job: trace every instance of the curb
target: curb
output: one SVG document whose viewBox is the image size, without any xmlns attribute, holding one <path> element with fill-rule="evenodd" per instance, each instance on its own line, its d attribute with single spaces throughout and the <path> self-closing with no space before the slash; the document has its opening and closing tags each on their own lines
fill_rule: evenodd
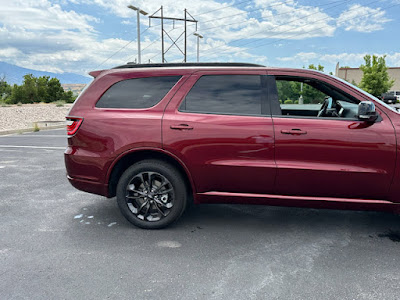
<svg viewBox="0 0 400 300">
<path fill-rule="evenodd" d="M 65 128 L 65 124 L 64 121 L 39 121 L 37 122 L 33 122 L 34 124 L 36 123 L 41 131 L 44 130 L 50 130 L 54 129 Z M 18 134 L 30 132 L 34 132 L 34 127 L 30 128 L 18 129 L 12 130 L 0 131 L 0 135 Z M 62 123 L 64 124 L 52 125 L 48 125 L 52 123 Z M 45 126 L 43 126 L 39 124 L 43 124 Z"/>
</svg>

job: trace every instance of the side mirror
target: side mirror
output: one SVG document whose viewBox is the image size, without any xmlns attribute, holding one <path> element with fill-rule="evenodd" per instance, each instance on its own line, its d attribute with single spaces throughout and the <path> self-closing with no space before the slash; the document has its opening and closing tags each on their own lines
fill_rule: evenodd
<svg viewBox="0 0 400 300">
<path fill-rule="evenodd" d="M 358 108 L 358 112 L 357 116 L 360 120 L 368 122 L 374 122 L 377 120 L 378 116 L 377 112 L 376 112 L 374 103 L 371 101 L 363 101 L 359 103 Z"/>
</svg>

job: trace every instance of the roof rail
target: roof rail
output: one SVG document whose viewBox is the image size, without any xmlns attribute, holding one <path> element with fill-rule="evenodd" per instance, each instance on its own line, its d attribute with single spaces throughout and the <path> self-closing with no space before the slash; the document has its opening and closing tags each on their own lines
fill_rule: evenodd
<svg viewBox="0 0 400 300">
<path fill-rule="evenodd" d="M 112 69 L 131 68 L 149 68 L 172 67 L 265 67 L 264 65 L 248 63 L 244 63 L 226 62 L 227 63 L 219 62 L 196 63 L 158 63 L 140 64 L 136 64 L 132 62 L 128 62 L 127 64 L 115 67 Z"/>
</svg>

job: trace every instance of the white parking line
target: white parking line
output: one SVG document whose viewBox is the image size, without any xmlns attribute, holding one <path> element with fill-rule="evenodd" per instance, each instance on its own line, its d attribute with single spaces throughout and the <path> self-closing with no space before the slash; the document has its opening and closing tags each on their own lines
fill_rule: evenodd
<svg viewBox="0 0 400 300">
<path fill-rule="evenodd" d="M 5 137 L 24 137 L 22 138 L 31 137 L 62 137 L 67 138 L 67 135 L 2 135 L 4 136 L 0 136 L 0 138 Z"/>
<path fill-rule="evenodd" d="M 0 145 L 0 148 L 20 148 L 37 149 L 62 149 L 62 150 L 66 149 L 66 145 L 65 147 L 58 147 L 40 146 L 34 146 L 16 145 Z"/>
</svg>

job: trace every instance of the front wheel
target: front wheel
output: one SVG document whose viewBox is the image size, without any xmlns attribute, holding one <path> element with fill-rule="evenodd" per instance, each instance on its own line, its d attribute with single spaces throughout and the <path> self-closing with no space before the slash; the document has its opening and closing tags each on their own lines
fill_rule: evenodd
<svg viewBox="0 0 400 300">
<path fill-rule="evenodd" d="M 156 229 L 166 227 L 178 219 L 182 214 L 186 208 L 187 196 L 187 190 L 183 177 L 175 168 L 168 164 L 157 160 L 146 160 L 134 164 L 125 171 L 118 182 L 117 189 L 117 201 L 120 209 L 125 218 L 137 227 L 148 229 Z"/>
</svg>

